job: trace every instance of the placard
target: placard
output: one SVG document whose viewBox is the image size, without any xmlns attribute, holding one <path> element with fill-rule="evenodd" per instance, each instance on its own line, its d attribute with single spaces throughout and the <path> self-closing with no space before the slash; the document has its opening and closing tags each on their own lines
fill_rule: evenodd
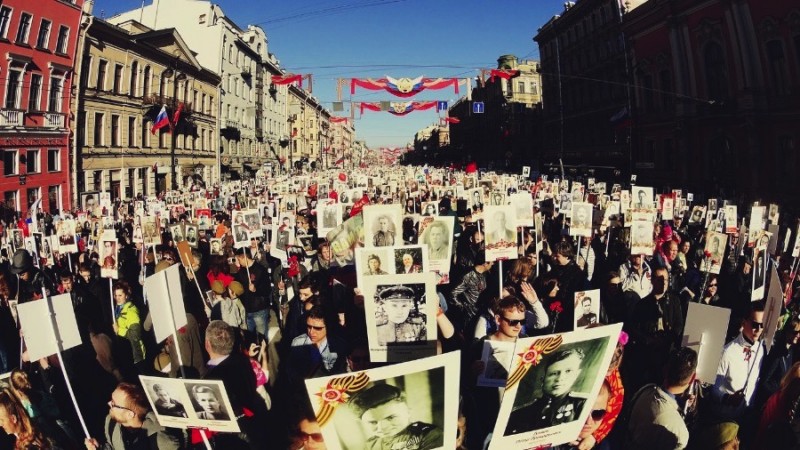
<svg viewBox="0 0 800 450">
<path fill-rule="evenodd" d="M 682 345 L 694 349 L 698 354 L 697 378 L 704 383 L 714 384 L 716 380 L 716 374 L 722 354 L 731 313 L 730 309 L 697 303 L 691 301 L 688 305 L 686 324 L 684 328 Z"/>
<path fill-rule="evenodd" d="M 166 427 L 187 429 L 188 428 L 200 428 L 215 432 L 226 432 L 235 433 L 240 431 L 236 416 L 232 407 L 223 382 L 219 380 L 196 379 L 177 379 L 139 375 L 146 395 L 160 425 Z"/>
</svg>

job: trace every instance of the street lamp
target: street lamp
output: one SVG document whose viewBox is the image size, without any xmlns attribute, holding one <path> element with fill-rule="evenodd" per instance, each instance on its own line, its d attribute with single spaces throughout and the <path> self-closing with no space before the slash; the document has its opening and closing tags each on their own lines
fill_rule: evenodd
<svg viewBox="0 0 800 450">
<path fill-rule="evenodd" d="M 170 153 L 171 179 L 171 188 L 173 191 L 178 189 L 176 169 L 177 164 L 175 151 L 177 135 L 177 123 L 174 123 L 172 128 Z M 177 90 L 178 82 L 188 79 L 185 73 L 179 72 L 176 69 L 170 68 L 164 72 L 167 77 L 173 78 L 173 94 L 172 98 L 173 120 L 175 119 L 175 114 L 177 106 Z"/>
</svg>

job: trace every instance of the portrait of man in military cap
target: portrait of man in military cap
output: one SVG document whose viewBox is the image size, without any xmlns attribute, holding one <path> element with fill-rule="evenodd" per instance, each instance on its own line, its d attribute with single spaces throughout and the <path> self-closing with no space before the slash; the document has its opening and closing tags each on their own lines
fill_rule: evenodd
<svg viewBox="0 0 800 450">
<path fill-rule="evenodd" d="M 444 436 L 442 430 L 433 424 L 413 420 L 414 414 L 414 408 L 409 403 L 403 390 L 396 386 L 386 383 L 378 383 L 358 393 L 352 400 L 352 406 L 356 414 L 361 420 L 367 439 L 364 448 L 369 450 L 388 449 L 416 449 L 420 450 L 440 448 L 444 442 Z"/>
<path fill-rule="evenodd" d="M 375 298 L 376 306 L 375 317 L 376 317 L 378 344 L 383 347 L 391 343 L 414 342 L 425 341 L 427 337 L 426 315 L 421 308 L 421 299 L 425 291 L 425 284 L 398 284 L 386 286 L 378 286 Z"/>
<path fill-rule="evenodd" d="M 542 378 L 542 396 L 527 405 L 512 411 L 506 429 L 505 435 L 524 433 L 529 431 L 546 428 L 576 420 L 579 416 L 586 400 L 584 396 L 574 395 L 573 388 L 580 374 L 585 356 L 583 349 L 576 347 L 556 351 L 541 362 L 544 366 L 544 372 Z"/>
</svg>

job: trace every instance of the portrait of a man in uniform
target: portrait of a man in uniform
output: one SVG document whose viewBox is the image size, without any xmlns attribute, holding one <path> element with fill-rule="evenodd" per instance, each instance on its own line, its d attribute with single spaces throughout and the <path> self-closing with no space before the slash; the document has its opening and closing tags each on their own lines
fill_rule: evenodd
<svg viewBox="0 0 800 450">
<path fill-rule="evenodd" d="M 394 223 L 388 215 L 380 215 L 375 221 L 373 227 L 374 228 L 373 243 L 375 247 L 395 246 L 395 232 L 396 234 Z"/>
<path fill-rule="evenodd" d="M 511 412 L 506 429 L 505 435 L 518 434 L 571 422 L 578 418 L 584 405 L 586 398 L 573 394 L 572 390 L 580 374 L 585 355 L 583 350 L 579 348 L 571 348 L 558 351 L 546 357 L 542 362 L 545 366 L 542 383 L 542 396 L 536 399 L 531 403 Z"/>
<path fill-rule="evenodd" d="M 390 343 L 407 342 L 418 342 L 423 341 L 427 338 L 426 314 L 420 310 L 421 301 L 420 297 L 424 291 L 424 285 L 420 285 L 420 290 L 416 289 L 410 285 L 399 284 L 377 289 L 376 299 L 376 316 L 378 345 L 385 346 Z"/>
<path fill-rule="evenodd" d="M 439 448 L 444 444 L 444 436 L 442 430 L 435 425 L 419 421 L 413 421 L 414 412 L 412 406 L 407 403 L 405 394 L 400 388 L 386 383 L 380 383 L 370 387 L 359 393 L 353 398 L 352 403 L 364 428 L 367 439 L 363 448 L 369 450 L 392 449 L 414 449 L 423 450 Z"/>
</svg>

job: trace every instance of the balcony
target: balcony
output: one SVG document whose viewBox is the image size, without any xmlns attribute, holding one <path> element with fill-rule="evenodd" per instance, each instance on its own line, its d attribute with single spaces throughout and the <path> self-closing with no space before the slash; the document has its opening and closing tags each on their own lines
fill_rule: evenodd
<svg viewBox="0 0 800 450">
<path fill-rule="evenodd" d="M 44 115 L 44 126 L 48 128 L 65 128 L 65 115 L 61 113 L 45 112 Z"/>
<path fill-rule="evenodd" d="M 23 126 L 24 120 L 24 111 L 20 110 L 0 109 L 0 126 L 10 127 L 15 126 Z"/>
</svg>

